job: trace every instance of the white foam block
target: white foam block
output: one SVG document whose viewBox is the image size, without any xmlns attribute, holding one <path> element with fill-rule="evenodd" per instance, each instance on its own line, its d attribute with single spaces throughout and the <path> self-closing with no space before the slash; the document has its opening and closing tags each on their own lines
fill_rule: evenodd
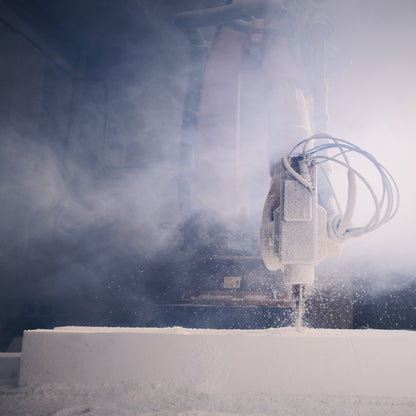
<svg viewBox="0 0 416 416">
<path fill-rule="evenodd" d="M 95 384 L 131 381 L 142 383 L 174 383 L 178 386 L 191 386 L 205 392 L 240 393 L 336 394 L 347 395 L 355 394 L 403 397 L 416 397 L 416 331 L 339 330 L 305 329 L 302 333 L 290 328 L 262 330 L 218 330 L 171 328 L 108 328 L 64 327 L 51 330 L 31 330 L 24 333 L 19 383 L 23 385 L 52 382 Z"/>
</svg>

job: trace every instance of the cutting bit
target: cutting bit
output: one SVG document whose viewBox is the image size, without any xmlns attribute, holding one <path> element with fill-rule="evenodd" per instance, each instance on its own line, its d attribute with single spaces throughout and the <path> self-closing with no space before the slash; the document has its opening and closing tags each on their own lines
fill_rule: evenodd
<svg viewBox="0 0 416 416">
<path fill-rule="evenodd" d="M 295 302 L 294 325 L 295 326 L 297 330 L 299 330 L 303 327 L 304 305 L 304 295 L 305 285 L 299 284 L 295 284 L 292 288 L 292 296 Z"/>
</svg>

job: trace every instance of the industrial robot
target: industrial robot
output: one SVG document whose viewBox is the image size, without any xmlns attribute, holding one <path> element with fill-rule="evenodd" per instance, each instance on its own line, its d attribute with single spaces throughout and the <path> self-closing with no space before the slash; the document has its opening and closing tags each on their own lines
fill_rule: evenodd
<svg viewBox="0 0 416 416">
<path fill-rule="evenodd" d="M 189 52 L 189 74 L 183 114 L 180 160 L 181 172 L 179 180 L 180 209 L 185 220 L 199 211 L 218 219 L 232 232 L 247 227 L 251 217 L 257 214 L 258 201 L 266 196 L 259 218 L 260 236 L 258 240 L 262 259 L 266 268 L 272 272 L 279 270 L 282 282 L 292 288 L 290 301 L 295 311 L 293 320 L 299 328 L 302 324 L 305 290 L 314 283 L 316 266 L 325 258 L 340 256 L 345 240 L 372 231 L 391 219 L 398 209 L 398 188 L 389 173 L 372 155 L 347 141 L 328 135 L 328 117 L 326 67 L 326 43 L 334 28 L 333 21 L 320 0 L 234 0 L 209 2 L 207 8 L 179 13 L 175 22 L 187 35 Z M 366 223 L 354 227 L 352 222 L 356 202 L 357 186 L 365 186 L 374 203 L 374 211 Z M 381 195 L 377 194 L 370 183 L 354 166 L 355 157 L 362 158 L 374 167 L 382 184 Z M 346 208 L 341 207 L 331 176 L 332 166 L 346 170 Z M 252 177 L 265 172 L 257 167 L 267 164 L 270 177 L 268 189 L 262 188 Z M 232 287 L 239 280 L 227 280 Z"/>
</svg>

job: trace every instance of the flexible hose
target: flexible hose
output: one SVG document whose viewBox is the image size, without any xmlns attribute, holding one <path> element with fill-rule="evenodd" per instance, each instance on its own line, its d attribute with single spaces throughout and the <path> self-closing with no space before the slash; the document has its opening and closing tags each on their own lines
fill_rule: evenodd
<svg viewBox="0 0 416 416">
<path fill-rule="evenodd" d="M 308 188 L 313 186 L 291 167 L 290 159 L 294 157 L 301 157 L 307 162 L 309 167 L 313 162 L 317 165 L 325 163 L 332 163 L 344 167 L 347 171 L 347 180 L 348 186 L 346 207 L 343 214 L 338 199 L 328 175 L 324 171 L 324 176 L 327 180 L 337 206 L 339 215 L 334 218 L 328 225 L 328 234 L 335 239 L 343 240 L 373 231 L 392 219 L 397 212 L 399 205 L 399 192 L 396 182 L 386 168 L 377 161 L 374 156 L 355 145 L 343 139 L 338 139 L 326 134 L 317 134 L 298 143 L 282 161 L 287 171 L 297 180 Z M 367 223 L 358 227 L 351 227 L 357 201 L 357 178 L 362 182 L 372 198 L 374 205 L 374 212 Z M 354 153 L 359 154 L 374 166 L 379 173 L 382 186 L 381 196 L 377 194 L 370 182 L 356 169 L 351 165 L 351 161 L 348 155 Z"/>
</svg>

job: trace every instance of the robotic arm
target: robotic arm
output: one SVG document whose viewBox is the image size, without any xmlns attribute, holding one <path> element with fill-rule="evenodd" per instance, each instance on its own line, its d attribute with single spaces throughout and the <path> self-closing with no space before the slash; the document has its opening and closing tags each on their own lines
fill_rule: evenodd
<svg viewBox="0 0 416 416">
<path fill-rule="evenodd" d="M 282 269 L 284 281 L 293 287 L 293 295 L 296 305 L 296 326 L 302 325 L 304 287 L 314 282 L 314 267 L 327 257 L 333 257 L 339 255 L 344 241 L 352 237 L 356 237 L 372 231 L 391 220 L 397 211 L 399 204 L 399 195 L 397 185 L 390 174 L 371 154 L 344 140 L 337 139 L 325 134 L 320 134 L 311 137 L 298 144 L 289 154 L 282 159 L 279 181 L 280 187 L 279 206 L 274 210 L 272 219 L 268 214 L 270 201 L 266 200 L 261 229 L 261 246 L 264 263 L 269 270 Z M 360 180 L 369 193 L 374 203 L 374 211 L 368 222 L 360 226 L 352 226 L 357 197 L 357 179 Z M 324 170 L 325 165 L 334 164 L 346 169 L 348 187 L 345 210 L 342 211 L 333 186 Z M 371 165 L 378 173 L 382 185 L 379 195 L 365 176 L 353 166 L 353 161 L 358 162 L 360 158 Z M 322 177 L 327 183 L 319 184 L 317 180 L 317 169 L 321 169 L 323 173 Z"/>
<path fill-rule="evenodd" d="M 392 218 L 398 209 L 398 190 L 393 178 L 370 154 L 348 142 L 323 134 L 311 136 L 311 131 L 327 131 L 327 94 L 325 62 L 325 40 L 332 27 L 332 22 L 318 2 L 307 0 L 303 2 L 275 0 L 234 0 L 224 2 L 223 6 L 177 14 L 176 24 L 183 29 L 189 39 L 191 68 L 185 105 L 181 147 L 182 191 L 183 208 L 189 210 L 189 173 L 193 158 L 194 137 L 203 117 L 197 117 L 206 60 L 214 55 L 215 48 L 205 42 L 200 29 L 207 26 L 227 27 L 238 33 L 244 32 L 248 35 L 249 45 L 258 47 L 261 52 L 261 78 L 264 84 L 265 98 L 261 111 L 267 115 L 269 159 L 272 182 L 263 210 L 260 236 L 262 257 L 268 270 L 282 270 L 284 281 L 293 287 L 293 296 L 296 302 L 296 321 L 299 326 L 302 320 L 304 289 L 315 281 L 314 269 L 323 259 L 340 254 L 344 240 L 372 231 Z M 367 224 L 357 227 L 352 226 L 357 197 L 357 184 L 360 180 L 374 201 L 374 212 Z M 341 207 L 325 169 L 330 164 L 346 169 L 348 187 L 345 210 Z M 376 169 L 381 179 L 381 195 L 377 194 L 364 175 L 354 168 L 352 154 L 362 157 Z M 238 70 L 230 65 L 230 55 L 235 48 L 229 45 L 225 60 L 237 80 Z M 285 146 L 303 140 L 279 161 L 279 156 L 286 152 Z M 225 35 L 215 46 L 218 50 L 227 40 Z M 218 190 L 214 189 L 213 196 L 218 199 Z"/>
</svg>

